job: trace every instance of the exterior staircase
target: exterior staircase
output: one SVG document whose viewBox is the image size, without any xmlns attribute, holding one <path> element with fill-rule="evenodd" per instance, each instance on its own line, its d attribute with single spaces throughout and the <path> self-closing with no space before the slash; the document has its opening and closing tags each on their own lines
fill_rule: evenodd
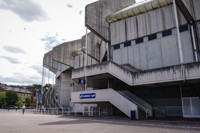
<svg viewBox="0 0 200 133">
<path fill-rule="evenodd" d="M 139 107 L 137 108 L 139 108 L 143 111 L 145 112 L 146 116 L 145 115 L 146 119 L 150 116 L 151 118 L 153 114 L 153 111 L 152 106 L 143 100 L 133 94 L 128 91 L 118 91 L 119 93 L 134 103 Z"/>
<path fill-rule="evenodd" d="M 150 105 L 141 99 L 127 91 L 116 91 L 112 89 L 103 89 L 99 90 L 95 90 L 78 92 L 73 92 L 71 95 L 71 101 L 74 103 L 86 103 L 105 102 L 109 102 L 125 114 L 129 117 L 131 118 L 131 111 L 135 111 L 135 114 L 137 120 L 138 118 L 138 107 L 145 111 L 146 115 L 151 116 L 152 116 L 152 109 L 151 105 Z"/>
</svg>

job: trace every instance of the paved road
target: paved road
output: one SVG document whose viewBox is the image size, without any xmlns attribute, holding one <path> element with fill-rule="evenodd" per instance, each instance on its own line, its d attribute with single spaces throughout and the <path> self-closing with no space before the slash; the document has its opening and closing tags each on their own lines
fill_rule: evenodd
<svg viewBox="0 0 200 133">
<path fill-rule="evenodd" d="M 200 126 L 196 125 L 192 126 L 193 125 L 186 126 L 188 125 L 172 125 L 164 123 L 161 123 L 153 121 L 132 121 L 128 119 L 106 118 L 100 118 L 94 119 L 96 118 L 82 117 L 59 116 L 57 115 L 47 115 L 35 114 L 26 111 L 24 115 L 22 114 L 21 110 L 16 111 L 14 110 L 10 110 L 9 112 L 6 110 L 0 110 L 0 133 L 200 133 Z"/>
</svg>

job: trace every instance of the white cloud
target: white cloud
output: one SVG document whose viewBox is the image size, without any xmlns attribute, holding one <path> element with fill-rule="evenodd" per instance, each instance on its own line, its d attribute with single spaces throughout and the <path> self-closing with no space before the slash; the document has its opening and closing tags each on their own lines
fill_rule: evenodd
<svg viewBox="0 0 200 133">
<path fill-rule="evenodd" d="M 26 52 L 23 50 L 23 49 L 11 46 L 5 46 L 3 47 L 4 49 L 5 50 L 12 53 L 16 54 L 21 53 L 22 54 Z"/>
<path fill-rule="evenodd" d="M 4 59 L 13 64 L 20 64 L 20 63 L 17 58 L 14 58 L 6 56 L 0 56 L 0 58 Z"/>
<path fill-rule="evenodd" d="M 45 50 L 48 51 L 52 50 L 53 46 L 54 48 L 55 46 L 60 44 L 63 40 L 59 40 L 58 36 L 59 38 L 59 34 L 57 33 L 54 35 L 50 35 L 48 34 L 44 37 L 40 39 L 44 44 L 45 46 Z"/>
<path fill-rule="evenodd" d="M 8 10 L 14 13 L 15 14 L 16 14 L 22 19 L 25 21 L 32 22 L 32 21 L 45 20 L 47 19 L 47 16 L 45 12 L 41 7 L 41 6 L 33 1 L 29 0 L 22 1 L 20 0 L 5 0 L 0 2 L 0 9 L 7 10 Z"/>
<path fill-rule="evenodd" d="M 40 65 L 34 65 L 30 67 L 35 70 L 35 72 L 36 70 L 38 74 L 42 75 L 42 66 Z"/>
</svg>

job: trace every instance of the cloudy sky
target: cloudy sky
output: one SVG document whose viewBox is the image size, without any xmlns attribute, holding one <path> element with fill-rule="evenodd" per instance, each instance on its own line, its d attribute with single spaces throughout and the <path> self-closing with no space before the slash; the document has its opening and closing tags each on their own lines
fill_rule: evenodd
<svg viewBox="0 0 200 133">
<path fill-rule="evenodd" d="M 0 0 L 0 19 L 1 17 L 0 26 L 0 82 L 8 84 L 42 84 L 42 63 L 43 55 L 53 47 L 63 42 L 78 39 L 85 34 L 84 19 L 84 7 L 88 4 L 93 2 L 97 0 L 93 0 L 32 0 Z M 46 76 L 49 77 L 48 83 L 54 77 L 46 71 Z"/>
</svg>

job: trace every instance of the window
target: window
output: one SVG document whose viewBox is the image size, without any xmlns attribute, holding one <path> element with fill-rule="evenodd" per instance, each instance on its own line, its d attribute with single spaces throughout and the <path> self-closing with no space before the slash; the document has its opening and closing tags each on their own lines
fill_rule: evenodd
<svg viewBox="0 0 200 133">
<path fill-rule="evenodd" d="M 179 26 L 179 32 L 189 31 L 188 30 L 188 25 L 181 25 L 183 26 Z"/>
<path fill-rule="evenodd" d="M 131 41 L 126 42 L 124 43 L 124 47 L 132 46 L 131 45 Z"/>
<path fill-rule="evenodd" d="M 120 49 L 120 44 L 116 45 L 114 45 L 114 50 Z"/>
<path fill-rule="evenodd" d="M 156 39 L 157 39 L 157 34 L 151 34 L 153 35 L 149 35 L 148 38 L 149 41 Z"/>
<path fill-rule="evenodd" d="M 139 38 L 137 39 L 136 40 L 136 44 L 143 43 L 143 41 L 144 43 L 143 38 Z"/>
<path fill-rule="evenodd" d="M 167 36 L 172 35 L 172 30 L 170 29 L 162 32 L 162 37 L 163 37 Z"/>
</svg>

